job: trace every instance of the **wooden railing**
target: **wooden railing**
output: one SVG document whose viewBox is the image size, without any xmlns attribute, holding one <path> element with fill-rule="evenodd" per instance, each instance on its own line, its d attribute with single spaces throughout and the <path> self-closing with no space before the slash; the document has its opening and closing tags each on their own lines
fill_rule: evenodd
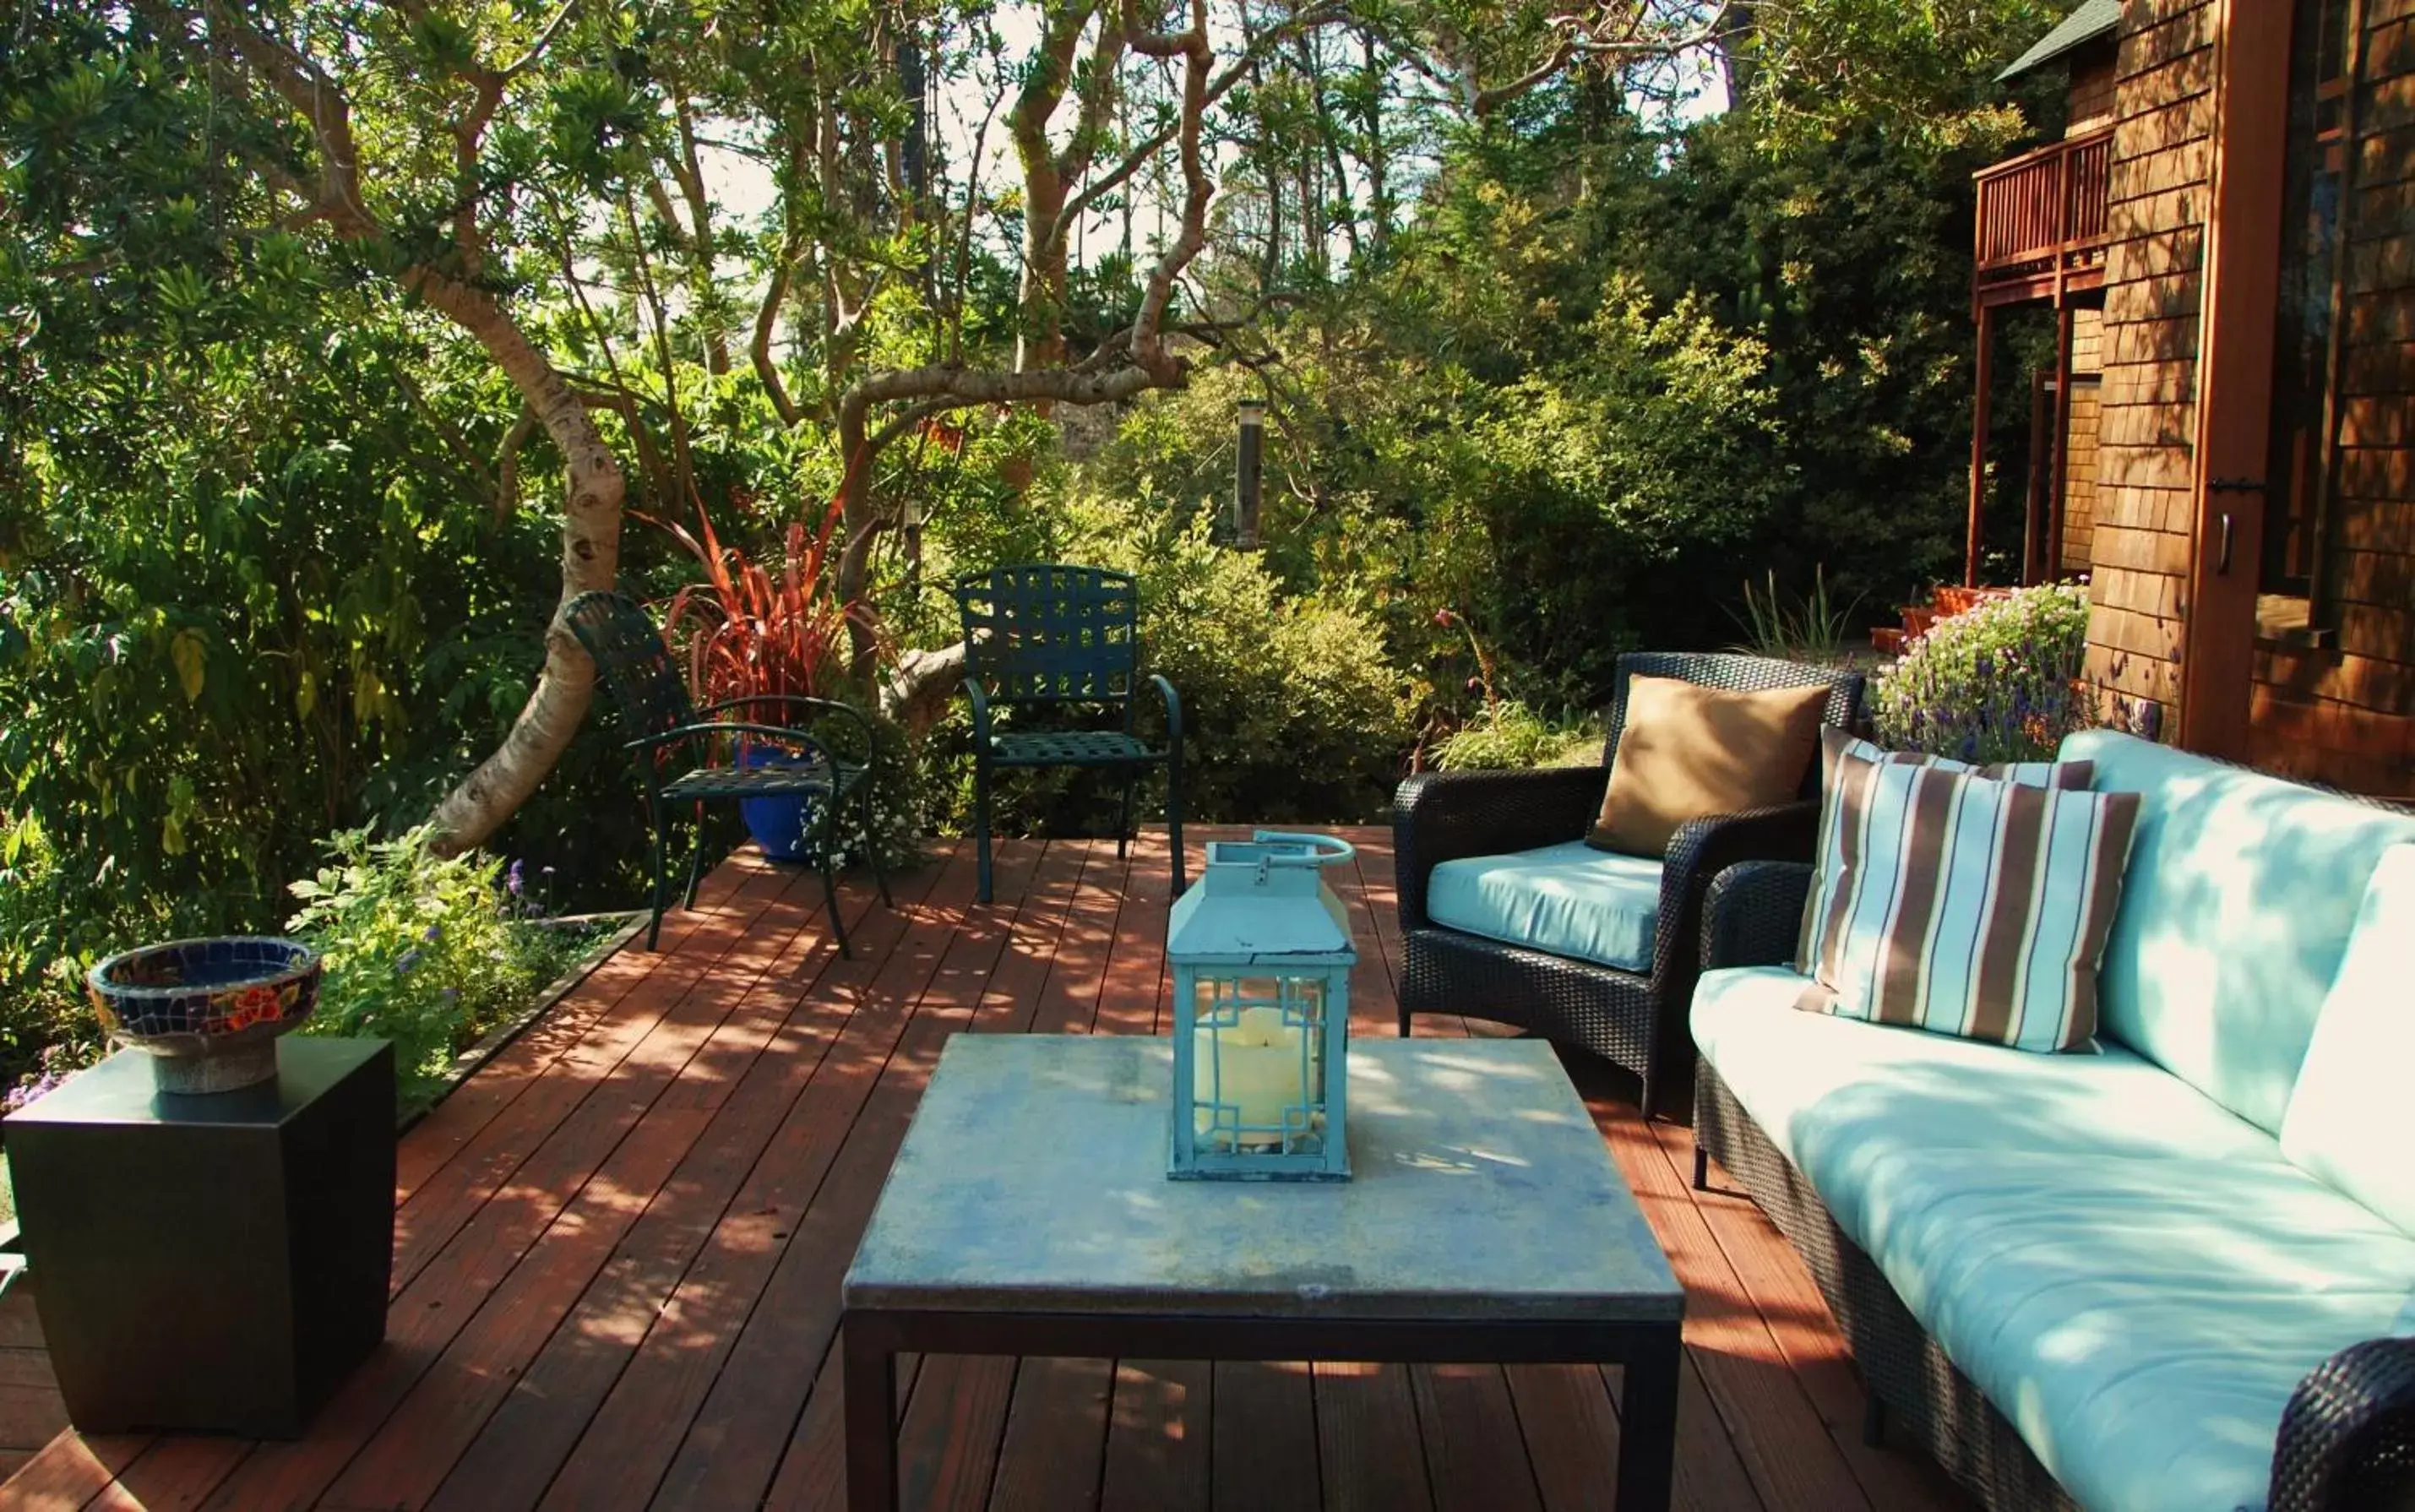
<svg viewBox="0 0 2415 1512">
<path fill-rule="evenodd" d="M 2050 143 L 1978 172 L 1976 179 L 1975 278 L 1983 292 L 1992 285 L 2043 284 L 2095 265 L 2106 239 L 2112 131 L 2109 125 Z M 2050 295 L 2051 287 L 2033 291 Z"/>
</svg>

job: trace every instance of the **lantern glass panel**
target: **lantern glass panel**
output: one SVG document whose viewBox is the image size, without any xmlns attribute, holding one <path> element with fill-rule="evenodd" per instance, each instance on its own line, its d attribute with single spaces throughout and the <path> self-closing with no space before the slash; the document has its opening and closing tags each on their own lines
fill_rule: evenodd
<svg viewBox="0 0 2415 1512">
<path fill-rule="evenodd" d="M 1269 975 L 1235 978 L 1204 976 L 1196 981 L 1193 1076 L 1194 1130 L 1205 1148 L 1245 1153 L 1316 1154 L 1322 1150 L 1326 1117 L 1326 981 L 1319 976 Z"/>
</svg>

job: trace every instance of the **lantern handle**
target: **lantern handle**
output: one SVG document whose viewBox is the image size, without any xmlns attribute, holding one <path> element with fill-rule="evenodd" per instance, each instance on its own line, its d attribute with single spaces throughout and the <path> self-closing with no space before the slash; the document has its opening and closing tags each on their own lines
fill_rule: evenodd
<svg viewBox="0 0 2415 1512">
<path fill-rule="evenodd" d="M 1355 846 L 1338 836 L 1259 830 L 1252 832 L 1252 843 L 1292 843 L 1309 847 L 1310 853 L 1302 856 L 1264 856 L 1260 858 L 1261 867 L 1321 867 L 1352 860 L 1356 854 Z"/>
</svg>

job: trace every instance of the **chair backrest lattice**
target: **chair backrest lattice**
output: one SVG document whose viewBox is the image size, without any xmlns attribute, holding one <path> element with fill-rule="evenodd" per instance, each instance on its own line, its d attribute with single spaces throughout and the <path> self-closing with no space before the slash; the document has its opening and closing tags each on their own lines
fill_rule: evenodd
<svg viewBox="0 0 2415 1512">
<path fill-rule="evenodd" d="M 618 708 L 632 738 L 658 736 L 698 719 L 685 682 L 668 648 L 650 616 L 635 600 L 616 591 L 592 591 L 578 595 L 565 607 L 564 621 L 596 665 L 598 674 Z"/>
<path fill-rule="evenodd" d="M 960 577 L 951 590 L 960 608 L 970 674 L 980 679 L 995 700 L 1006 703 L 1129 703 L 1137 667 L 1137 599 L 1132 576 L 1111 570 L 1051 563 L 1003 566 Z"/>
</svg>

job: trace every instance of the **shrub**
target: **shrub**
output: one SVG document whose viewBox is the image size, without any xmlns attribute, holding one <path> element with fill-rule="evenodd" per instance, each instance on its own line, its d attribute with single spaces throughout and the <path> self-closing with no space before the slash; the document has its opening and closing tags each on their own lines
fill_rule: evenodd
<svg viewBox="0 0 2415 1512">
<path fill-rule="evenodd" d="M 521 869 L 477 853 L 445 859 L 433 853 L 426 826 L 390 840 L 373 840 L 368 829 L 338 832 L 329 842 L 330 863 L 291 888 L 304 905 L 288 927 L 321 950 L 326 964 L 319 1005 L 304 1032 L 382 1037 L 395 1041 L 400 1103 L 407 1109 L 427 1105 L 441 1089 L 443 1073 L 454 1056 L 520 1009 L 591 941 L 580 935 L 547 927 L 533 917 L 542 906 L 527 897 Z"/>
<path fill-rule="evenodd" d="M 1563 764 L 1571 756 L 1581 755 L 1598 760 L 1601 736 L 1590 728 L 1558 728 L 1517 699 L 1504 699 L 1486 705 L 1470 722 L 1446 739 L 1435 753 L 1434 765 L 1442 771 L 1511 770 Z"/>
<path fill-rule="evenodd" d="M 2086 649 L 2088 597 L 2084 584 L 2053 584 L 2025 589 L 1937 621 L 1877 682 L 1873 711 L 1877 733 L 1886 744 L 1981 763 L 2048 758 L 2065 734 L 2092 724 L 2089 704 L 2078 682 Z"/>
<path fill-rule="evenodd" d="M 99 957 L 89 946 L 96 931 L 60 906 L 60 865 L 38 823 L 20 819 L 0 835 L 0 1086 L 11 1087 L 0 1111 L 13 1111 L 31 1098 L 30 1088 L 47 1089 L 67 1074 L 99 1058 L 101 1033 L 82 994 L 83 972 Z"/>
</svg>

